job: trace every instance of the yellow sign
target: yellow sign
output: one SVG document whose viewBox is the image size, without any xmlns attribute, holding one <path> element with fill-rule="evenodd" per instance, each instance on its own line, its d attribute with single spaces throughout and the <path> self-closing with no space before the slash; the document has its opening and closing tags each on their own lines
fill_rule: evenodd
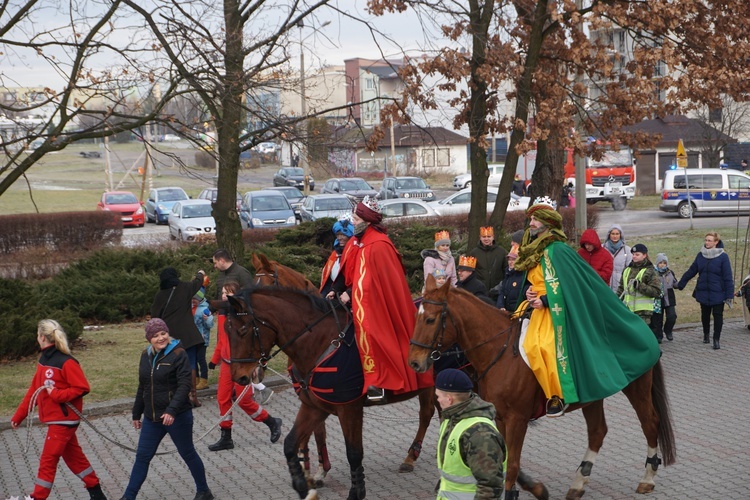
<svg viewBox="0 0 750 500">
<path fill-rule="evenodd" d="M 677 165 L 678 168 L 687 168 L 688 164 L 688 157 L 685 149 L 683 143 L 682 139 L 679 139 L 676 155 Z"/>
</svg>

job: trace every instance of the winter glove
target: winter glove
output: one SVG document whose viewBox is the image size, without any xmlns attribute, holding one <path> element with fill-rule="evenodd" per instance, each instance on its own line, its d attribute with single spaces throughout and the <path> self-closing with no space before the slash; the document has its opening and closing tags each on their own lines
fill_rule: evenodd
<svg viewBox="0 0 750 500">
<path fill-rule="evenodd" d="M 210 362 L 208 363 L 208 367 L 210 370 L 214 370 L 216 368 L 216 364 L 212 362 Z"/>
</svg>

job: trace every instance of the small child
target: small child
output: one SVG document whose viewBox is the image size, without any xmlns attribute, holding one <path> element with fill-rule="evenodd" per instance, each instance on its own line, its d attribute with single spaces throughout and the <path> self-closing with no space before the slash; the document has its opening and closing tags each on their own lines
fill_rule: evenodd
<svg viewBox="0 0 750 500">
<path fill-rule="evenodd" d="M 35 402 L 39 412 L 38 417 L 40 422 L 47 424 L 47 432 L 33 491 L 30 498 L 46 499 L 50 494 L 56 473 L 57 466 L 61 457 L 70 470 L 83 481 L 91 499 L 96 500 L 107 500 L 97 476 L 79 444 L 76 433 L 79 427 L 80 419 L 73 409 L 80 413 L 83 407 L 83 397 L 90 392 L 89 384 L 77 360 L 71 356 L 66 333 L 57 321 L 50 319 L 44 319 L 38 322 L 37 340 L 42 352 L 36 367 L 36 371 L 26 395 L 11 419 L 11 427 L 16 430 L 28 416 L 32 399 L 36 396 Z"/>
<path fill-rule="evenodd" d="M 676 301 L 674 288 L 678 281 L 673 271 L 669 267 L 667 255 L 663 253 L 658 253 L 656 259 L 656 270 L 662 283 L 663 295 L 661 299 L 662 310 L 659 312 L 654 311 L 651 321 L 651 327 L 658 340 L 665 336 L 669 342 L 673 340 L 673 328 L 676 322 L 677 317 L 676 312 Z"/>
<path fill-rule="evenodd" d="M 423 271 L 425 282 L 428 275 L 438 268 L 445 272 L 447 279 L 451 281 L 452 286 L 456 286 L 457 280 L 456 265 L 450 249 L 451 242 L 449 231 L 439 231 L 435 236 L 434 249 L 426 249 L 421 251 L 421 256 L 424 260 L 423 265 Z"/>
<path fill-rule="evenodd" d="M 199 331 L 202 335 L 205 343 L 197 346 L 196 353 L 196 357 L 198 380 L 196 384 L 196 391 L 209 388 L 208 379 L 208 370 L 206 358 L 206 353 L 210 340 L 210 333 L 214 323 L 214 318 L 209 310 L 207 301 L 205 298 L 205 292 L 202 287 L 195 295 L 192 300 L 192 309 L 194 318 L 194 322 Z"/>
<path fill-rule="evenodd" d="M 443 286 L 446 282 L 447 281 L 447 277 L 445 271 L 441 269 L 435 269 L 432 273 L 436 281 L 436 286 L 439 288 Z"/>
</svg>

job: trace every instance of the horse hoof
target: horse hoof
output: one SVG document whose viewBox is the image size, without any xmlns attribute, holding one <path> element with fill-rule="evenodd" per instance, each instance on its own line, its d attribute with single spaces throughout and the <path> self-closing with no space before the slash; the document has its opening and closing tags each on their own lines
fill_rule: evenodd
<svg viewBox="0 0 750 500">
<path fill-rule="evenodd" d="M 585 494 L 585 490 L 581 489 L 577 490 L 578 489 L 569 489 L 566 495 L 566 500 L 573 500 L 580 499 Z"/>
<path fill-rule="evenodd" d="M 539 482 L 540 483 L 535 483 L 533 487 L 529 490 L 532 495 L 538 500 L 549 500 L 549 493 L 546 487 L 543 483 Z"/>
<path fill-rule="evenodd" d="M 646 494 L 651 492 L 654 490 L 655 486 L 654 484 L 644 483 L 639 483 L 638 488 L 637 486 L 636 492 L 639 494 Z"/>
<path fill-rule="evenodd" d="M 314 487 L 317 488 L 321 488 L 325 486 L 324 481 L 321 479 L 316 479 L 315 482 Z"/>
<path fill-rule="evenodd" d="M 309 489 L 308 495 L 303 499 L 306 500 L 318 500 L 319 498 L 317 493 L 315 489 L 311 489 L 310 491 Z"/>
<path fill-rule="evenodd" d="M 414 468 L 413 464 L 402 463 L 399 468 L 398 472 L 401 473 L 409 473 L 414 471 Z"/>
</svg>

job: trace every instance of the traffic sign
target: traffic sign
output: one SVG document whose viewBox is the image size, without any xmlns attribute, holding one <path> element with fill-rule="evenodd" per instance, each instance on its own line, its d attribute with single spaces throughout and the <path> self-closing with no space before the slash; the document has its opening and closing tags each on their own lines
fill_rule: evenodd
<svg viewBox="0 0 750 500">
<path fill-rule="evenodd" d="M 676 157 L 677 168 L 687 168 L 688 164 L 688 157 L 685 149 L 683 143 L 682 139 L 679 139 L 677 148 Z"/>
</svg>

